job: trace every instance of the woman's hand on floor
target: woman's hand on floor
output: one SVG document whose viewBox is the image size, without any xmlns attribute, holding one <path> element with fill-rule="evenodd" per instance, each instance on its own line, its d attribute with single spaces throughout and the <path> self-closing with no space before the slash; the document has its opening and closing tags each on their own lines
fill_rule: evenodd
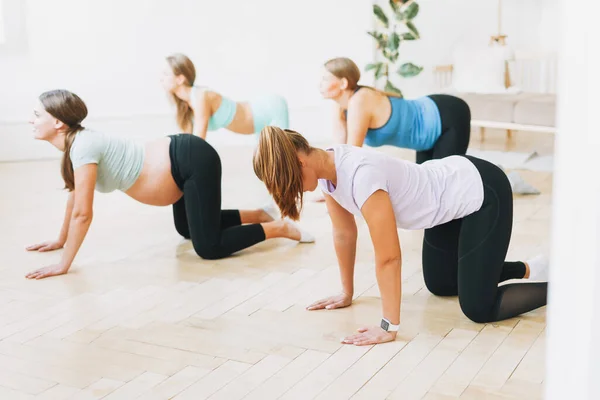
<svg viewBox="0 0 600 400">
<path fill-rule="evenodd" d="M 27 274 L 26 277 L 28 279 L 42 279 L 47 277 L 60 275 L 68 273 L 69 268 L 61 264 L 55 264 L 49 266 L 38 269 Z"/>
<path fill-rule="evenodd" d="M 332 309 L 341 308 L 346 307 L 351 305 L 352 301 L 352 296 L 345 293 L 341 293 L 341 294 L 325 298 L 315 302 L 308 306 L 307 310 Z"/>
<path fill-rule="evenodd" d="M 57 240 L 50 240 L 52 241 L 48 241 L 36 244 L 26 247 L 27 252 L 28 251 L 35 251 L 44 252 L 51 251 L 63 248 L 64 244 L 64 242 Z"/>
<path fill-rule="evenodd" d="M 368 327 L 358 329 L 359 334 L 352 335 L 342 339 L 342 343 L 347 344 L 353 344 L 358 346 L 378 344 L 393 341 L 396 339 L 397 332 L 389 332 L 384 330 L 378 326 Z"/>
</svg>

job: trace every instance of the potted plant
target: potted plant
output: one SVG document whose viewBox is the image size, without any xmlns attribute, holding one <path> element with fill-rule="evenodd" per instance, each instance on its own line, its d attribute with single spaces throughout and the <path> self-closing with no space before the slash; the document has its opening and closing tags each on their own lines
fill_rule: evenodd
<svg viewBox="0 0 600 400">
<path fill-rule="evenodd" d="M 402 42 L 420 39 L 419 33 L 412 20 L 419 14 L 419 4 L 413 0 L 388 0 L 391 11 L 391 19 L 381 6 L 373 4 L 373 12 L 378 22 L 379 29 L 367 32 L 376 42 L 380 61 L 369 64 L 365 67 L 365 71 L 374 71 L 376 85 L 383 77 L 384 83 L 383 90 L 402 96 L 402 91 L 391 82 L 390 78 L 394 73 L 404 78 L 418 76 L 424 68 L 409 62 L 399 62 L 400 54 L 399 50 Z"/>
</svg>

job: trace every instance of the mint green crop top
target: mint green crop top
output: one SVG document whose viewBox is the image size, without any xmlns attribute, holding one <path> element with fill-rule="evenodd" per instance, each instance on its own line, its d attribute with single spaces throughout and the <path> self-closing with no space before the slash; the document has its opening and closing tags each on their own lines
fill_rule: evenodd
<svg viewBox="0 0 600 400">
<path fill-rule="evenodd" d="M 118 190 L 125 192 L 135 183 L 142 171 L 144 159 L 144 146 L 130 139 L 114 136 L 110 136 L 100 132 L 85 129 L 77 133 L 70 151 L 70 155 L 74 170 L 86 164 L 97 164 L 97 179 L 95 189 L 100 192 L 106 193 Z"/>
<path fill-rule="evenodd" d="M 233 120 L 235 116 L 237 108 L 237 103 L 234 101 L 226 97 L 221 95 L 221 103 L 219 107 L 214 114 L 210 116 L 207 129 L 209 131 L 214 131 L 225 128 L 229 126 Z M 197 96 L 196 91 L 200 88 L 192 86 L 191 91 L 192 89 L 191 95 L 194 99 Z"/>
</svg>

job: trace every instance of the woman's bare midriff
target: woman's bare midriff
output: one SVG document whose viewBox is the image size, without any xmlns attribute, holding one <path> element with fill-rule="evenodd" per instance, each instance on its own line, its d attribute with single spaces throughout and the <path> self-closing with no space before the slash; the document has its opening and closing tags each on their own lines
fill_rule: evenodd
<svg viewBox="0 0 600 400">
<path fill-rule="evenodd" d="M 235 114 L 230 124 L 225 128 L 230 131 L 237 133 L 250 134 L 254 133 L 254 120 L 252 117 L 252 109 L 249 102 L 236 102 Z M 211 115 L 217 112 L 217 111 L 221 105 L 223 98 L 220 94 L 211 90 L 205 90 L 204 92 L 210 104 L 210 109 Z"/>
<path fill-rule="evenodd" d="M 232 121 L 226 128 L 228 130 L 236 133 L 245 134 L 254 134 L 254 123 L 252 114 L 252 110 L 248 102 L 236 102 L 236 112 Z M 205 90 L 206 95 L 210 104 L 211 114 L 214 114 L 219 108 L 222 101 L 222 97 L 219 93 L 209 90 Z"/>
<path fill-rule="evenodd" d="M 145 144 L 145 150 L 143 167 L 139 177 L 130 189 L 125 193 L 132 198 L 145 204 L 157 206 L 167 206 L 172 204 L 179 200 L 183 194 L 176 184 L 172 176 L 171 169 L 171 162 L 169 154 L 170 138 L 165 137 L 160 139 L 150 141 Z"/>
<path fill-rule="evenodd" d="M 251 108 L 249 103 L 245 102 L 237 102 L 236 113 L 232 121 L 229 125 L 227 129 L 233 132 L 244 134 L 254 134 L 254 124 L 252 112 Z"/>
</svg>

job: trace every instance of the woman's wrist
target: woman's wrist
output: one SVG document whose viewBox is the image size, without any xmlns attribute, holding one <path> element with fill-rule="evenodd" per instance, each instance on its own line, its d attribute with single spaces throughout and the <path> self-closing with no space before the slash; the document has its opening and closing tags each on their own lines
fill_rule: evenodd
<svg viewBox="0 0 600 400">
<path fill-rule="evenodd" d="M 61 268 L 62 270 L 66 272 L 70 269 L 72 262 L 69 262 L 65 260 L 61 260 L 58 264 Z"/>
</svg>

